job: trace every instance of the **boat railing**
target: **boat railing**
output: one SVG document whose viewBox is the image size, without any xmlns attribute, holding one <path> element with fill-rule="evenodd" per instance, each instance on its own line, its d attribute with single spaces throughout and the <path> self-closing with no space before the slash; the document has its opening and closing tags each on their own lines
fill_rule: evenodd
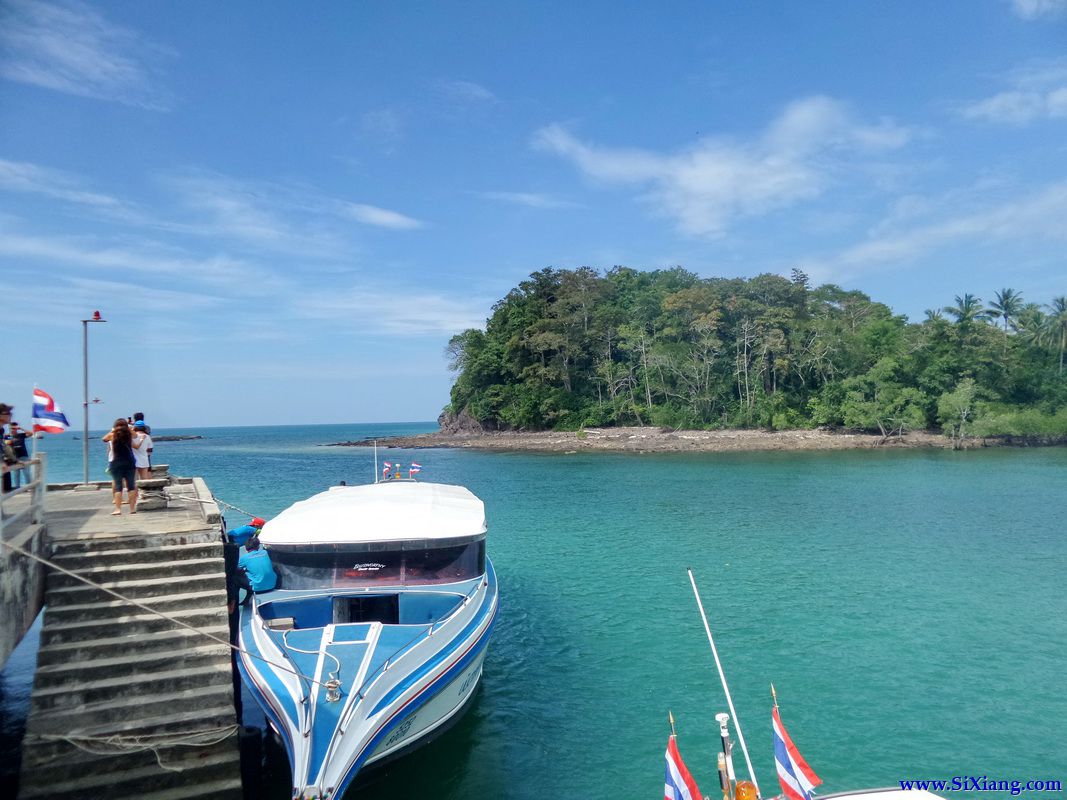
<svg viewBox="0 0 1067 800">
<path fill-rule="evenodd" d="M 420 632 L 395 650 L 392 655 L 367 676 L 356 692 L 357 701 L 364 700 L 377 681 L 386 674 L 389 668 L 409 654 L 411 645 L 424 636 Z M 463 611 L 469 604 L 478 591 L 488 586 L 488 576 L 486 575 L 468 591 L 459 605 L 449 616 L 431 624 L 425 635 L 430 637 L 435 632 L 459 619 Z"/>
</svg>

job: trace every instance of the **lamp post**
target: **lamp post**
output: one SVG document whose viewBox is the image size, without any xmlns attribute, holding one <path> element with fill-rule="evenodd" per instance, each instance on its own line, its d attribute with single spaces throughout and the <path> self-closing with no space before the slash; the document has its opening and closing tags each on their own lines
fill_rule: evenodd
<svg viewBox="0 0 1067 800">
<path fill-rule="evenodd" d="M 83 327 L 83 387 L 84 391 L 83 414 L 84 425 L 83 430 L 83 485 L 88 485 L 89 481 L 88 453 L 89 449 L 88 441 L 89 425 L 88 351 L 88 323 L 93 322 L 106 322 L 101 316 L 100 311 L 94 311 L 91 318 L 81 320 Z"/>
</svg>

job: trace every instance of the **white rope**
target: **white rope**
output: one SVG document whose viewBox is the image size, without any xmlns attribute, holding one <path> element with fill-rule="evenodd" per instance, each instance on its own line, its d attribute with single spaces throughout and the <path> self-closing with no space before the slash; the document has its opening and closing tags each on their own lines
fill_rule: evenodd
<svg viewBox="0 0 1067 800">
<path fill-rule="evenodd" d="M 324 655 L 334 660 L 337 670 L 328 672 L 333 680 L 337 680 L 341 669 L 341 664 L 338 658 L 328 651 L 328 645 L 322 647 L 318 650 L 313 651 L 301 649 L 294 646 L 289 643 L 287 638 L 289 630 L 282 631 L 282 638 L 286 648 L 293 651 L 311 655 Z"/>
<path fill-rule="evenodd" d="M 214 496 L 209 500 L 191 497 L 187 495 L 167 493 L 167 497 L 171 500 L 207 504 L 216 503 L 236 511 L 251 518 L 255 518 L 257 516 L 240 508 L 215 497 Z"/>
<path fill-rule="evenodd" d="M 45 741 L 64 741 L 91 755 L 135 754 L 141 752 L 152 751 L 160 768 L 173 772 L 181 772 L 198 764 L 194 763 L 187 766 L 171 766 L 164 762 L 160 749 L 171 747 L 208 747 L 220 743 L 236 733 L 241 728 L 237 723 L 225 726 L 196 732 L 170 733 L 150 735 L 127 735 L 117 734 L 102 736 L 97 736 L 78 734 L 29 734 L 27 738 Z"/>
<path fill-rule="evenodd" d="M 0 544 L 24 556 L 37 561 L 55 570 L 144 610 L 221 644 L 235 651 L 260 660 L 277 669 L 288 672 L 320 686 L 324 684 L 288 666 L 276 663 L 267 658 L 234 645 L 227 640 L 197 628 L 160 611 L 135 600 L 64 568 L 46 559 L 9 542 L 0 540 Z"/>
</svg>

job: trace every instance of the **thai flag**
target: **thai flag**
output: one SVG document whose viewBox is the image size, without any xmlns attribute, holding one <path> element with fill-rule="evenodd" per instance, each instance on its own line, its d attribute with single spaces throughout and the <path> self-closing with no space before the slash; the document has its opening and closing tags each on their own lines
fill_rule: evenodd
<svg viewBox="0 0 1067 800">
<path fill-rule="evenodd" d="M 421 471 L 421 465 L 416 463 L 412 462 L 409 471 L 409 475 L 415 474 Z"/>
<path fill-rule="evenodd" d="M 785 797 L 789 800 L 812 800 L 812 790 L 822 782 L 802 757 L 782 724 L 777 706 L 773 710 L 773 742 L 775 759 L 778 776 Z"/>
<path fill-rule="evenodd" d="M 53 398 L 42 390 L 35 388 L 33 394 L 32 416 L 33 432 L 61 433 L 69 429 L 69 423 L 59 406 L 55 404 Z"/>
<path fill-rule="evenodd" d="M 666 753 L 666 765 L 664 795 L 664 800 L 702 800 L 702 796 L 695 780 L 689 772 L 682 759 L 676 744 L 676 737 L 672 734 L 669 738 Z"/>
<path fill-rule="evenodd" d="M 383 468 L 382 472 L 383 476 L 388 475 L 393 465 L 389 462 L 383 462 Z"/>
</svg>

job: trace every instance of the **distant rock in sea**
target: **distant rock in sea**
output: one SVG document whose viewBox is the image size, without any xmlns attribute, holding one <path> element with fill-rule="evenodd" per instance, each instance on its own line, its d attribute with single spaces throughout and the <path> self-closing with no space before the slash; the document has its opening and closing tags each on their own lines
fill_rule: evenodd
<svg viewBox="0 0 1067 800">
<path fill-rule="evenodd" d="M 156 436 L 152 437 L 154 442 L 182 441 L 191 440 L 197 440 L 205 438 L 201 435 L 167 435 L 165 436 Z"/>
</svg>

